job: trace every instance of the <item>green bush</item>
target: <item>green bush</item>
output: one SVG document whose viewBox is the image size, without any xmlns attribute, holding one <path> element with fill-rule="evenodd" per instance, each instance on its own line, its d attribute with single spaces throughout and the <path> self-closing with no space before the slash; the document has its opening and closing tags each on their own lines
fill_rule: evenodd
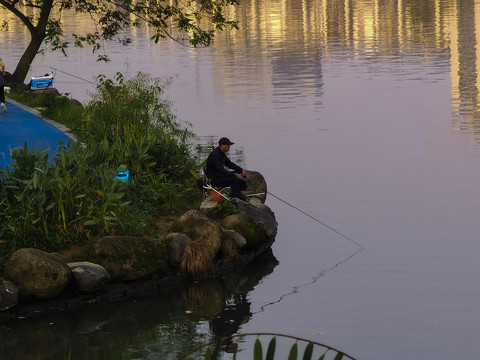
<svg viewBox="0 0 480 360">
<path fill-rule="evenodd" d="M 108 234 L 129 235 L 142 235 L 149 229 L 156 214 L 183 211 L 183 206 L 201 195 L 195 187 L 195 178 L 190 174 L 198 166 L 190 154 L 188 142 L 193 136 L 192 132 L 179 124 L 171 112 L 169 103 L 160 99 L 163 89 L 158 81 L 140 73 L 136 78 L 126 81 L 118 74 L 115 82 L 102 77 L 98 78 L 98 93 L 85 108 L 80 124 L 77 141 L 73 143 L 61 143 L 52 159 L 48 157 L 48 151 L 30 151 L 27 145 L 12 152 L 12 165 L 0 171 L 0 238 L 7 242 L 6 248 L 13 250 L 20 247 L 33 247 L 49 251 L 64 247 L 73 241 L 86 241 L 92 238 Z M 129 169 L 129 181 L 115 180 L 116 171 Z"/>
</svg>

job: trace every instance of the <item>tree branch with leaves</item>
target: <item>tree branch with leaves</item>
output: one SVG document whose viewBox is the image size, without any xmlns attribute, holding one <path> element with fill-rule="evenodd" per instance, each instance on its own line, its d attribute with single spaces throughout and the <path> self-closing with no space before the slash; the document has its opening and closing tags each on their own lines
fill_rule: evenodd
<svg viewBox="0 0 480 360">
<path fill-rule="evenodd" d="M 189 46 L 209 46 L 214 38 L 215 30 L 234 29 L 238 28 L 237 22 L 227 19 L 227 9 L 238 5 L 238 0 L 102 0 L 58 0 L 0 0 L 0 6 L 7 10 L 28 29 L 30 36 L 30 41 L 20 59 L 12 75 L 14 83 L 21 83 L 25 80 L 30 66 L 43 43 L 50 44 L 52 50 L 59 50 L 66 56 L 67 50 L 71 43 L 64 35 L 61 19 L 64 11 L 73 11 L 79 14 L 88 14 L 92 22 L 92 30 L 84 34 L 69 34 L 73 39 L 73 46 L 81 48 L 90 46 L 93 52 L 98 54 L 98 60 L 109 61 L 108 55 L 100 51 L 103 47 L 103 42 L 117 40 L 123 45 L 127 45 L 133 41 L 127 37 L 120 38 L 119 34 L 123 29 L 145 25 L 150 26 L 153 30 L 152 41 L 156 42 L 167 38 Z M 8 21 L 4 21 L 0 29 L 8 30 Z"/>
</svg>

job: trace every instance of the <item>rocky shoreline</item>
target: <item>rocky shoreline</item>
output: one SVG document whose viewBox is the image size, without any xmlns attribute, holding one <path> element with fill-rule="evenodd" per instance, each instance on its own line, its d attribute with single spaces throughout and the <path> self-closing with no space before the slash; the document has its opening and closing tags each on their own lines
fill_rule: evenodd
<svg viewBox="0 0 480 360">
<path fill-rule="evenodd" d="M 239 211 L 220 220 L 209 219 L 203 211 L 190 210 L 173 222 L 167 234 L 150 237 L 105 236 L 75 256 L 75 262 L 60 258 L 55 254 L 50 254 L 34 249 L 18 249 L 6 263 L 0 283 L 0 321 L 34 316 L 73 309 L 92 304 L 105 303 L 166 293 L 182 288 L 192 281 L 221 276 L 241 270 L 270 248 L 274 241 L 278 225 L 272 211 L 264 204 L 265 197 L 239 205 Z M 266 182 L 258 172 L 249 172 L 251 192 L 266 194 Z"/>
<path fill-rule="evenodd" d="M 156 296 L 169 293 L 187 286 L 192 281 L 184 275 L 177 273 L 170 273 L 172 274 L 154 275 L 147 279 L 122 283 L 111 283 L 107 284 L 99 291 L 92 293 L 82 293 L 73 288 L 68 289 L 59 296 L 53 299 L 42 301 L 33 301 L 19 302 L 13 307 L 0 311 L 0 321 L 33 317 L 45 314 L 71 310 L 94 304 L 100 304 L 151 296 Z M 213 270 L 212 277 L 215 278 L 221 277 L 241 270 L 262 255 L 270 248 L 275 240 L 271 239 L 254 250 L 241 254 L 242 262 L 241 266 L 236 266 L 232 260 L 223 260 L 216 263 Z"/>
</svg>

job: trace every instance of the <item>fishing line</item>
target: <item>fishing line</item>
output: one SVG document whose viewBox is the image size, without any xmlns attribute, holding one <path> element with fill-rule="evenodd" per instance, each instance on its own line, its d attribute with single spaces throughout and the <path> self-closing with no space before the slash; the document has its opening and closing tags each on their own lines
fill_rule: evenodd
<svg viewBox="0 0 480 360">
<path fill-rule="evenodd" d="M 70 73 L 57 69 L 53 67 L 49 67 L 54 70 L 65 74 L 76 78 L 89 83 L 94 84 L 96 83 L 89 80 L 85 79 Z"/>
<path fill-rule="evenodd" d="M 291 207 L 298 211 L 314 220 L 324 226 L 338 234 L 344 238 L 355 244 L 361 248 L 364 249 L 366 248 L 364 247 L 355 241 L 340 232 L 321 221 L 295 206 L 288 202 L 275 195 L 270 192 L 267 191 L 267 193 L 275 198 L 280 201 L 281 201 Z"/>
<path fill-rule="evenodd" d="M 326 273 L 332 271 L 352 258 L 360 252 L 364 250 L 363 246 L 362 248 L 358 250 L 353 254 L 349 256 L 345 259 L 327 269 L 323 270 L 315 276 L 311 278 L 311 281 L 292 287 L 290 291 L 280 296 L 277 300 L 266 303 L 260 307 L 258 311 L 252 313 L 252 315 L 265 311 L 265 308 L 279 303 L 289 296 L 297 294 L 300 288 L 304 287 L 309 286 L 316 283 L 320 278 L 324 277 Z"/>
</svg>

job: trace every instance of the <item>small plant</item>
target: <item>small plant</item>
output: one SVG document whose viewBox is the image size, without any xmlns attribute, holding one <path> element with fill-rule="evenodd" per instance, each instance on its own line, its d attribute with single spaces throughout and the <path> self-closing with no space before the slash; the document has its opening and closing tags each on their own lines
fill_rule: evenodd
<svg viewBox="0 0 480 360">
<path fill-rule="evenodd" d="M 207 360 L 236 359 L 237 354 L 246 352 L 245 345 L 251 343 L 246 340 L 251 337 L 256 337 L 253 346 L 252 360 L 272 360 L 277 359 L 300 360 L 338 360 L 347 359 L 354 360 L 356 359 L 338 350 L 327 345 L 292 336 L 279 334 L 265 333 L 253 333 L 251 334 L 239 334 L 226 337 L 200 347 L 187 354 L 183 355 L 178 359 L 183 360 L 197 359 L 201 358 Z M 285 350 L 278 352 L 277 341 L 281 341 L 282 349 L 289 349 L 287 358 Z M 265 346 L 268 339 L 268 346 Z M 293 342 L 292 346 L 288 344 Z M 198 354 L 204 354 L 202 357 Z"/>
<path fill-rule="evenodd" d="M 235 205 L 231 202 L 223 200 L 222 200 L 215 207 L 207 209 L 207 214 L 209 218 L 216 219 L 222 219 L 230 215 L 234 214 L 239 213 L 239 211 Z"/>
</svg>

